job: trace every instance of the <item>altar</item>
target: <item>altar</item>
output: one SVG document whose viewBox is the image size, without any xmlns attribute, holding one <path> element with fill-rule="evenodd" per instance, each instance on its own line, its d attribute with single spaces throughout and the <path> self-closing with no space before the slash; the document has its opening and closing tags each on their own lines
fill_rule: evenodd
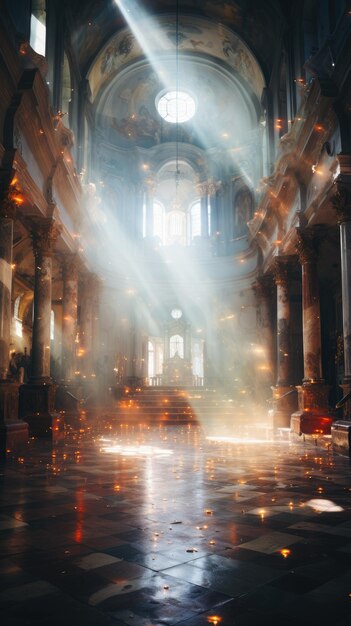
<svg viewBox="0 0 351 626">
<path fill-rule="evenodd" d="M 192 366 L 191 361 L 183 358 L 176 352 L 174 356 L 164 361 L 163 367 L 162 384 L 165 386 L 191 386 L 193 382 Z"/>
</svg>

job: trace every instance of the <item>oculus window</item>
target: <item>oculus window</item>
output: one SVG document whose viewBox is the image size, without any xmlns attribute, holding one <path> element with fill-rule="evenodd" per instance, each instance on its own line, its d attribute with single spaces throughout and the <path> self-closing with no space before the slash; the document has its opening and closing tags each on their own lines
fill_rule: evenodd
<svg viewBox="0 0 351 626">
<path fill-rule="evenodd" d="M 191 95 L 185 91 L 167 91 L 160 94 L 156 100 L 156 107 L 159 114 L 164 120 L 170 123 L 183 123 L 188 121 L 195 115 L 196 106 L 195 101 Z"/>
</svg>

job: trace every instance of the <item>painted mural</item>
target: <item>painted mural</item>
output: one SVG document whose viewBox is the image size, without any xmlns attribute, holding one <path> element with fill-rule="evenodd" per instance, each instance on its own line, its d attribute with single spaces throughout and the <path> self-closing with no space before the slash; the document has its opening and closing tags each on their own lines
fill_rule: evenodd
<svg viewBox="0 0 351 626">
<path fill-rule="evenodd" d="M 201 63 L 185 61 L 183 67 L 185 77 L 182 81 L 182 86 L 192 92 L 197 100 L 197 112 L 195 122 L 181 124 L 178 128 L 173 124 L 163 121 L 156 109 L 156 98 L 165 86 L 152 68 L 140 68 L 124 74 L 116 82 L 100 112 L 101 125 L 105 130 L 106 140 L 112 139 L 111 131 L 117 135 L 114 139 L 119 146 L 129 147 L 134 144 L 147 148 L 168 141 L 178 141 L 203 147 L 217 146 L 219 143 L 239 145 L 244 139 L 248 140 L 251 129 L 250 113 L 235 83 L 228 77 L 208 66 L 205 73 Z M 169 68 L 165 63 L 165 68 L 168 72 Z M 207 124 L 210 118 L 211 125 Z"/>
<path fill-rule="evenodd" d="M 179 52 L 199 53 L 222 60 L 228 65 L 249 84 L 252 90 L 260 100 L 264 84 L 264 80 L 262 72 L 254 56 L 241 39 L 225 26 L 211 23 L 204 19 L 188 17 L 182 17 L 179 30 Z M 102 87 L 110 83 L 115 74 L 128 64 L 144 57 L 144 52 L 140 44 L 131 32 L 125 29 L 113 37 L 99 54 L 88 75 L 92 98 L 94 100 Z M 148 50 L 149 54 L 155 53 L 155 58 L 160 62 L 160 47 L 164 54 L 175 52 L 176 36 L 174 24 L 166 18 L 160 18 L 159 22 L 154 27 L 150 19 L 144 20 L 140 27 L 144 37 L 143 47 Z M 155 28 L 159 29 L 155 38 Z"/>
</svg>

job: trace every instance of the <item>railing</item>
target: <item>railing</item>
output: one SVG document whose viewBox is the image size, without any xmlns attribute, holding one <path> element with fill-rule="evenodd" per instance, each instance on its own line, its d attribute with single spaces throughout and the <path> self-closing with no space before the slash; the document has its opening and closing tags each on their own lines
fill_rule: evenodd
<svg viewBox="0 0 351 626">
<path fill-rule="evenodd" d="M 147 377 L 146 382 L 147 386 L 152 387 L 158 387 L 163 386 L 164 382 L 163 381 L 163 376 L 161 375 L 155 375 L 157 376 Z M 199 376 L 193 376 L 192 379 L 192 386 L 195 387 L 204 387 L 204 378 Z M 181 386 L 181 383 L 178 385 Z"/>
</svg>

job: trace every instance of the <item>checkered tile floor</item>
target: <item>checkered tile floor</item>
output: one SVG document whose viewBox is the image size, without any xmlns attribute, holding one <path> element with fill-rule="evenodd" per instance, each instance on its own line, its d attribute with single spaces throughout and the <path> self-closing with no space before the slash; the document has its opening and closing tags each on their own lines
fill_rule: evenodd
<svg viewBox="0 0 351 626">
<path fill-rule="evenodd" d="M 318 447 L 311 442 L 257 439 L 226 441 L 207 440 L 200 426 L 109 425 L 100 420 L 99 430 L 83 427 L 80 433 L 69 432 L 58 447 L 33 439 L 22 457 L 8 460 L 1 469 L 0 560 L 0 620 L 5 626 L 77 626 L 158 626 L 162 625 L 201 626 L 209 623 L 224 626 L 345 626 L 351 624 L 351 477 L 349 460 Z"/>
</svg>

